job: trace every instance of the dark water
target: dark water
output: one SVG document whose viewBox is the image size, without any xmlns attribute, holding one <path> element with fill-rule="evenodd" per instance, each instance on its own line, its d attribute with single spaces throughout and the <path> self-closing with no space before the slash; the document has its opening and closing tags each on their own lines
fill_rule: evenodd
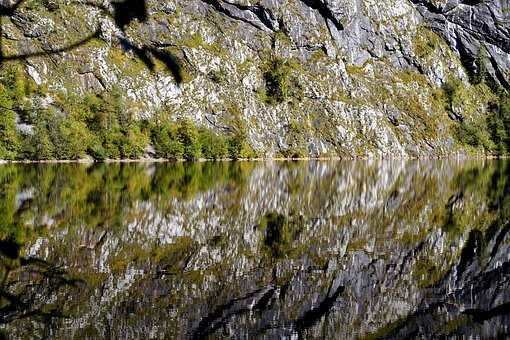
<svg viewBox="0 0 510 340">
<path fill-rule="evenodd" d="M 510 334 L 510 163 L 497 161 L 363 161 L 359 162 L 245 163 L 68 165 L 0 165 L 0 338 L 113 339 L 298 338 L 478 338 L 501 337 Z"/>
</svg>

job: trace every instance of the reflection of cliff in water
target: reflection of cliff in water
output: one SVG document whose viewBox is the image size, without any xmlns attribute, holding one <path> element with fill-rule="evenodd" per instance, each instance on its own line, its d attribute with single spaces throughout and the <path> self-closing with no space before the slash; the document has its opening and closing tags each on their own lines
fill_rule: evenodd
<svg viewBox="0 0 510 340">
<path fill-rule="evenodd" d="M 0 167 L 2 190 L 0 198 L 1 282 L 0 327 L 8 337 L 101 338 L 142 338 L 293 337 L 390 338 L 458 336 L 471 335 L 482 337 L 504 335 L 509 325 L 508 310 L 510 184 L 507 179 L 509 168 L 507 162 L 401 161 L 356 162 L 147 164 L 101 165 L 11 165 Z M 7 245 L 21 246 L 13 252 Z"/>
</svg>

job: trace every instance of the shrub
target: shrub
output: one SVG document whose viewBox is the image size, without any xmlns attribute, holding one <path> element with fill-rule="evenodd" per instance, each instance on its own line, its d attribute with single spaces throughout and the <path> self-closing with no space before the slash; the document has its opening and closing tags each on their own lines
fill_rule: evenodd
<svg viewBox="0 0 510 340">
<path fill-rule="evenodd" d="M 201 148 L 198 131 L 194 124 L 189 120 L 187 119 L 183 119 L 178 122 L 177 131 L 177 138 L 184 148 L 183 157 L 187 160 L 197 160 L 201 155 Z"/>
<path fill-rule="evenodd" d="M 226 83 L 228 79 L 227 76 L 226 72 L 222 69 L 218 70 L 213 70 L 208 73 L 208 77 L 214 82 L 218 84 L 222 84 Z"/>
<path fill-rule="evenodd" d="M 107 158 L 113 159 L 117 159 L 121 158 L 120 146 L 123 140 L 123 135 L 120 131 L 116 130 L 109 130 L 104 132 L 103 139 L 103 144 Z"/>
<path fill-rule="evenodd" d="M 86 154 L 90 141 L 90 133 L 85 123 L 69 117 L 66 119 L 62 119 L 59 124 L 58 131 L 58 143 L 53 143 L 59 147 L 56 150 L 56 158 L 61 159 L 68 159 L 73 160 L 83 158 Z"/>
<path fill-rule="evenodd" d="M 158 125 L 152 124 L 150 129 L 151 131 L 151 140 L 154 147 L 156 151 L 156 156 L 161 158 L 170 159 L 179 159 L 183 157 L 184 147 L 181 142 L 177 138 L 177 134 L 176 130 L 171 127 L 169 123 Z"/>
<path fill-rule="evenodd" d="M 271 104 L 281 103 L 288 97 L 289 93 L 289 84 L 290 82 L 289 77 L 292 69 L 291 68 L 288 61 L 278 58 L 274 58 L 276 59 L 271 60 L 267 69 L 264 73 L 264 77 L 266 86 L 265 96 L 266 94 L 266 101 Z"/>
<path fill-rule="evenodd" d="M 147 135 L 141 131 L 139 127 L 135 125 L 133 127 L 129 128 L 123 139 L 120 145 L 121 154 L 122 158 L 135 159 L 142 157 L 143 154 L 149 143 L 149 139 Z"/>
<path fill-rule="evenodd" d="M 1 67 L 1 71 L 0 75 L 1 79 L 1 83 L 4 87 L 2 92 L 13 101 L 14 104 L 18 104 L 24 99 L 25 93 L 25 78 L 22 72 L 20 65 L 16 64 L 6 64 Z"/>
<path fill-rule="evenodd" d="M 467 123 L 462 123 L 457 126 L 455 132 L 455 136 L 459 142 L 463 144 L 468 145 L 475 147 L 479 146 L 481 143 L 481 141 L 478 129 L 472 125 Z"/>
<path fill-rule="evenodd" d="M 227 143 L 224 137 L 217 134 L 207 129 L 201 129 L 199 132 L 199 139 L 201 147 L 201 152 L 203 157 L 209 159 L 219 159 L 227 157 L 228 153 Z"/>
<path fill-rule="evenodd" d="M 247 142 L 246 133 L 242 130 L 237 132 L 236 132 L 227 139 L 227 145 L 229 157 L 234 160 L 245 158 L 254 158 L 256 155 L 254 151 L 251 147 Z"/>
<path fill-rule="evenodd" d="M 445 109 L 453 113 L 455 107 L 462 103 L 461 93 L 463 85 L 461 80 L 454 78 L 456 79 L 451 79 L 443 85 L 443 90 L 446 97 L 446 105 Z"/>
<path fill-rule="evenodd" d="M 33 134 L 27 137 L 24 142 L 25 149 L 24 151 L 23 158 L 35 160 L 47 160 L 54 159 L 55 147 L 53 143 L 50 138 L 47 128 L 43 126 L 39 125 L 34 127 Z"/>
<path fill-rule="evenodd" d="M 497 153 L 501 155 L 504 154 L 510 150 L 510 95 L 504 91 L 500 90 L 498 94 L 498 101 L 491 106 L 489 115 L 487 118 L 487 125 L 491 134 L 491 138 L 495 145 Z"/>
<path fill-rule="evenodd" d="M 16 158 L 19 148 L 19 141 L 16 133 L 15 114 L 12 108 L 12 100 L 8 96 L 4 88 L 0 84 L 0 159 L 7 159 L 11 160 Z"/>
</svg>

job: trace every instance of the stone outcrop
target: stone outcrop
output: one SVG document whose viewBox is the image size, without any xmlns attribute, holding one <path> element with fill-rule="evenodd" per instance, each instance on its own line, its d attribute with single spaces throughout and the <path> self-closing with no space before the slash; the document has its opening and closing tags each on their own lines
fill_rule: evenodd
<svg viewBox="0 0 510 340">
<path fill-rule="evenodd" d="M 420 13 L 433 29 L 443 36 L 464 62 L 464 66 L 475 73 L 479 67 L 476 63 L 477 58 L 482 58 L 482 62 L 487 69 L 492 78 L 506 87 L 510 87 L 510 6 L 509 1 L 462 1 L 454 0 L 442 1 L 412 0 Z"/>
<path fill-rule="evenodd" d="M 228 131 L 234 123 L 245 126 L 249 142 L 261 156 L 285 155 L 295 151 L 312 156 L 424 156 L 452 154 L 463 149 L 452 138 L 452 122 L 438 94 L 449 79 L 460 79 L 467 88 L 470 73 L 477 72 L 478 59 L 482 60 L 488 72 L 495 80 L 508 87 L 509 71 L 508 2 L 496 0 L 477 2 L 406 0 L 288 0 L 284 1 L 214 0 L 149 0 L 149 21 L 143 24 L 132 23 L 123 33 L 117 30 L 110 17 L 84 3 L 22 7 L 4 26 L 4 46 L 11 53 L 28 53 L 58 49 L 97 31 L 100 38 L 68 52 L 28 59 L 26 67 L 31 78 L 48 89 L 50 95 L 65 92 L 100 92 L 117 86 L 124 92 L 134 114 L 145 118 L 164 109 L 172 118 L 188 117 L 198 124 L 221 131 Z M 125 42 L 126 37 L 136 43 L 170 51 L 179 57 L 186 73 L 183 84 L 178 87 L 171 75 L 161 70 L 151 75 Z M 289 65 L 284 99 L 279 102 L 269 101 L 265 73 L 274 59 L 287 61 Z M 473 117 L 481 117 L 489 100 L 471 91 L 457 111 L 471 110 Z"/>
</svg>

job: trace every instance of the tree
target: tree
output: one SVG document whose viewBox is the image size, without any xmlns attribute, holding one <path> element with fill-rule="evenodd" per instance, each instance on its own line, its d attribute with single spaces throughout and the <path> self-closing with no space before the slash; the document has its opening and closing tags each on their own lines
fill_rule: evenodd
<svg viewBox="0 0 510 340">
<path fill-rule="evenodd" d="M 197 160 L 201 155 L 201 148 L 198 131 L 194 124 L 190 120 L 186 119 L 179 120 L 177 131 L 177 136 L 179 141 L 184 147 L 183 157 L 187 160 Z"/>
</svg>

